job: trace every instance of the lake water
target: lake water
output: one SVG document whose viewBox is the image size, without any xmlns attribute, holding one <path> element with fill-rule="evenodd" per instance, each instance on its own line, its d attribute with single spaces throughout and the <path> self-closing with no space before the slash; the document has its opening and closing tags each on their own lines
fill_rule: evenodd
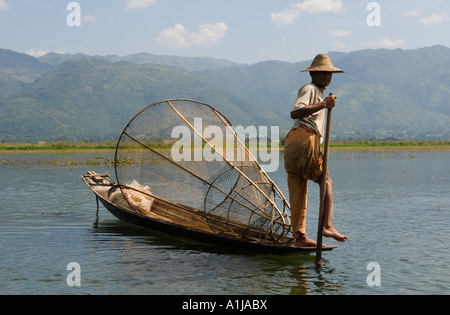
<svg viewBox="0 0 450 315">
<path fill-rule="evenodd" d="M 450 294 L 450 244 L 448 235 L 450 220 L 450 150 L 332 150 L 330 154 L 330 169 L 335 185 L 334 223 L 339 230 L 349 236 L 350 240 L 343 245 L 325 238 L 325 244 L 340 245 L 338 249 L 323 254 L 324 264 L 321 274 L 316 273 L 314 254 L 279 255 L 245 252 L 192 241 L 142 229 L 121 222 L 100 206 L 98 213 L 94 195 L 79 178 L 89 170 L 114 174 L 113 166 L 102 163 L 103 158 L 113 158 L 113 153 L 0 154 L 0 294 L 236 294 L 240 295 L 355 294 Z M 315 238 L 318 212 L 318 187 L 311 182 L 309 193 L 307 221 L 309 237 Z M 66 269 L 71 261 L 80 265 L 80 286 L 69 286 L 67 281 L 73 269 Z M 286 176 L 282 163 L 278 172 L 269 174 L 287 196 Z"/>
</svg>

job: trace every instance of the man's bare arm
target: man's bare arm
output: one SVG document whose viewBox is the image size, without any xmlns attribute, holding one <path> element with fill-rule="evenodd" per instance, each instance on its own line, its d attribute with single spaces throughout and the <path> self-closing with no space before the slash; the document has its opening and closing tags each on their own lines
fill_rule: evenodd
<svg viewBox="0 0 450 315">
<path fill-rule="evenodd" d="M 291 112 L 291 118 L 294 119 L 299 119 L 307 117 L 323 109 L 328 108 L 334 108 L 336 104 L 336 102 L 337 96 L 333 95 L 326 97 L 324 101 L 322 101 L 316 104 L 312 104 Z"/>
</svg>

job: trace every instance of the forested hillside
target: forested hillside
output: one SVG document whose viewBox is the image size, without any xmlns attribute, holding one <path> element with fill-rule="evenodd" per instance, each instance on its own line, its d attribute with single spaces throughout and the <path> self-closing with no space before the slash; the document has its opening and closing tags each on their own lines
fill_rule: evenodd
<svg viewBox="0 0 450 315">
<path fill-rule="evenodd" d="M 299 86 L 310 82 L 309 74 L 299 72 L 310 65 L 311 60 L 295 63 L 276 61 L 266 61 L 251 65 L 243 65 L 211 58 L 189 58 L 140 54 L 121 57 L 113 56 L 60 55 L 51 53 L 38 59 L 27 55 L 0 48 L 0 142 L 25 142 L 63 140 L 99 141 L 116 139 L 127 122 L 145 106 L 163 99 L 184 98 L 205 102 L 217 108 L 235 125 L 279 126 L 283 135 L 292 124 L 289 114 L 293 106 Z M 450 140 L 450 49 L 442 46 L 434 46 L 415 50 L 367 50 L 348 53 L 328 53 L 336 66 L 345 70 L 346 74 L 335 74 L 331 85 L 326 92 L 338 95 L 338 104 L 333 113 L 332 139 L 346 140 L 375 139 Z"/>
</svg>

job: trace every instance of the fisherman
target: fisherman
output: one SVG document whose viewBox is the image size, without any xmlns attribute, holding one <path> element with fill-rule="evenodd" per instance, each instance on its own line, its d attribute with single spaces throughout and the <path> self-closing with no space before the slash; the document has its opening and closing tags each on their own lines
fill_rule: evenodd
<svg viewBox="0 0 450 315">
<path fill-rule="evenodd" d="M 288 175 L 288 184 L 291 208 L 292 231 L 295 238 L 295 246 L 302 247 L 316 247 L 317 243 L 306 235 L 306 221 L 307 199 L 308 180 L 312 180 L 320 185 L 323 172 L 323 155 L 320 148 L 323 140 L 325 117 L 325 109 L 335 108 L 337 96 L 331 95 L 324 99 L 323 94 L 326 88 L 331 82 L 333 73 L 344 73 L 344 71 L 333 66 L 329 57 L 325 53 L 315 56 L 311 66 L 301 72 L 309 72 L 313 82 L 300 88 L 296 102 L 291 114 L 294 124 L 286 139 L 285 148 L 285 168 Z M 326 181 L 326 193 L 324 207 L 324 227 L 322 233 L 323 237 L 330 237 L 344 243 L 348 237 L 339 233 L 334 227 L 332 222 L 333 206 L 333 183 L 327 171 L 328 175 Z"/>
</svg>

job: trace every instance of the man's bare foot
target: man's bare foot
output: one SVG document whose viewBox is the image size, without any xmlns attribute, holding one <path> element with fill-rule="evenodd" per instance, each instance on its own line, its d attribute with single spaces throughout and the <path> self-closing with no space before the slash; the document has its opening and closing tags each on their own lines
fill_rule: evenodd
<svg viewBox="0 0 450 315">
<path fill-rule="evenodd" d="M 317 247 L 317 243 L 316 242 L 305 235 L 301 235 L 300 237 L 296 238 L 295 242 L 295 246 L 298 247 Z M 326 244 L 322 244 L 323 248 L 325 245 Z"/>
<path fill-rule="evenodd" d="M 345 235 L 340 234 L 333 226 L 329 228 L 324 228 L 322 234 L 325 237 L 332 238 L 340 242 L 344 242 L 348 240 L 348 237 Z"/>
</svg>

